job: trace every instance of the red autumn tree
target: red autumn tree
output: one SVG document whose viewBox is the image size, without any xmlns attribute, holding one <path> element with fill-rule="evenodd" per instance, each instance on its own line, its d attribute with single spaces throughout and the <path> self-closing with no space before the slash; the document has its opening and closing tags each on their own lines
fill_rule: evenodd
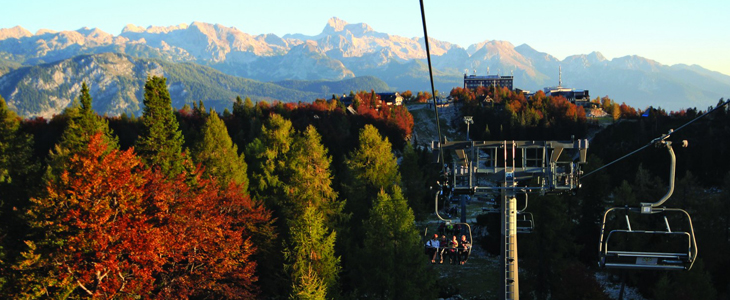
<svg viewBox="0 0 730 300">
<path fill-rule="evenodd" d="M 122 152 L 116 150 L 108 151 L 99 133 L 91 139 L 87 149 L 72 157 L 67 168 L 57 181 L 49 182 L 45 197 L 34 199 L 26 217 L 37 232 L 20 262 L 16 265 L 18 290 L 12 295 L 21 298 L 32 297 L 117 298 L 174 298 L 205 297 L 238 299 L 255 297 L 258 292 L 255 273 L 256 263 L 250 259 L 256 248 L 251 241 L 254 235 L 263 235 L 270 223 L 270 213 L 247 196 L 238 185 L 232 183 L 224 190 L 218 189 L 215 181 L 200 178 L 200 170 L 193 174 L 194 180 L 186 173 L 173 178 L 144 169 L 132 149 Z"/>
<path fill-rule="evenodd" d="M 389 121 L 397 127 L 404 135 L 405 138 L 411 135 L 414 124 L 413 116 L 412 115 L 405 106 L 397 106 L 390 108 L 392 111 Z"/>
<path fill-rule="evenodd" d="M 28 251 L 23 254 L 24 259 L 15 268 L 20 275 L 19 282 L 24 287 L 16 293 L 18 297 L 72 295 L 79 297 L 101 297 L 106 298 L 144 296 L 151 292 L 154 286 L 153 274 L 161 270 L 164 256 L 160 251 L 164 242 L 160 238 L 160 229 L 148 222 L 151 218 L 145 212 L 145 176 L 149 173 L 139 167 L 141 163 L 131 149 L 123 152 L 114 150 L 105 155 L 108 146 L 102 142 L 101 133 L 91 138 L 88 148 L 71 158 L 67 167 L 58 180 L 48 184 L 45 197 L 32 199 L 32 205 L 27 214 L 31 226 L 39 232 L 33 241 L 27 241 Z"/>
<path fill-rule="evenodd" d="M 149 200 L 155 213 L 154 223 L 164 225 L 166 229 L 164 233 L 166 266 L 157 276 L 159 292 L 156 296 L 161 299 L 184 299 L 190 297 L 206 297 L 237 299 L 249 299 L 255 297 L 258 292 L 255 273 L 256 263 L 250 259 L 256 248 L 251 239 L 251 235 L 260 234 L 270 226 L 270 213 L 243 193 L 240 186 L 231 183 L 227 189 L 221 192 L 214 181 L 197 178 L 197 185 L 193 187 L 188 186 L 183 175 L 171 181 L 156 173 L 151 177 L 147 187 L 150 196 Z"/>
</svg>

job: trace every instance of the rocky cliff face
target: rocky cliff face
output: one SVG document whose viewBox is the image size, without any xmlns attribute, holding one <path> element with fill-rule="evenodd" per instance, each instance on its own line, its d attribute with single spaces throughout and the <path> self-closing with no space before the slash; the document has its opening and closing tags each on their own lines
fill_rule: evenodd
<svg viewBox="0 0 730 300">
<path fill-rule="evenodd" d="M 159 64 L 137 61 L 133 60 L 129 57 L 118 54 L 108 53 L 96 56 L 81 56 L 74 59 L 65 60 L 49 65 L 23 68 L 0 78 L 0 92 L 4 95 L 10 95 L 6 98 L 9 107 L 24 116 L 37 116 L 48 118 L 60 112 L 72 102 L 79 94 L 83 82 L 90 83 L 90 92 L 95 99 L 94 108 L 98 111 L 109 112 L 114 115 L 124 112 L 138 112 L 142 106 L 142 95 L 139 90 L 140 80 L 139 73 L 148 74 L 162 74 L 161 68 Z"/>
</svg>

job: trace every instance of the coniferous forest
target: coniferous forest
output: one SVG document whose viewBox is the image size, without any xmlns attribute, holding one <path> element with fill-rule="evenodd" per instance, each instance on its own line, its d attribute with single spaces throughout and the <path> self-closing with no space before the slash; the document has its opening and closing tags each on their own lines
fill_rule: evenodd
<svg viewBox="0 0 730 300">
<path fill-rule="evenodd" d="M 420 224 L 434 210 L 430 188 L 438 178 L 439 168 L 428 150 L 413 139 L 414 118 L 404 106 L 382 106 L 374 91 L 353 92 L 353 115 L 336 98 L 305 103 L 268 103 L 239 98 L 222 112 L 206 109 L 203 102 L 173 110 L 165 78 L 151 77 L 145 82 L 143 116 L 105 117 L 97 114 L 85 83 L 75 103 L 53 119 L 20 119 L 0 97 L 0 298 L 13 299 L 59 298 L 170 299 L 435 299 L 445 294 L 438 273 L 424 256 Z M 530 204 L 538 226 L 533 234 L 521 237 L 521 294 L 524 299 L 608 299 L 595 277 L 600 219 L 605 208 L 655 200 L 666 192 L 668 162 L 664 150 L 649 148 L 583 179 L 583 188 L 572 194 L 537 197 Z M 672 135 L 672 141 L 688 140 L 689 148 L 677 147 L 677 182 L 669 206 L 685 208 L 692 216 L 700 254 L 691 272 L 608 271 L 651 299 L 729 299 L 730 290 L 730 201 L 730 141 L 730 116 L 727 106 Z M 670 113 L 652 107 L 641 112 L 605 97 L 592 103 L 609 114 L 608 124 L 587 117 L 584 107 L 539 93 L 529 98 L 505 89 L 464 90 L 456 88 L 451 92 L 462 114 L 475 116 L 469 136 L 475 140 L 548 140 L 591 139 L 585 172 L 591 172 L 704 113 L 696 108 Z M 490 217 L 480 216 L 476 225 L 486 228 L 490 235 L 475 237 L 475 243 L 493 255 L 499 246 Z"/>
</svg>

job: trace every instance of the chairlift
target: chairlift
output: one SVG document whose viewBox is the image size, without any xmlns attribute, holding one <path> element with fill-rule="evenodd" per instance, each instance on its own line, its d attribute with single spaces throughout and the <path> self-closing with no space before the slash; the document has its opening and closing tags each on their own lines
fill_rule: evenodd
<svg viewBox="0 0 730 300">
<path fill-rule="evenodd" d="M 466 222 L 454 222 L 449 219 L 445 219 L 440 215 L 439 210 L 439 200 L 440 192 L 437 192 L 435 198 L 435 211 L 436 215 L 446 226 L 451 225 L 463 225 L 461 234 L 468 233 L 468 242 L 472 243 L 472 247 L 468 247 L 467 258 L 470 257 L 474 242 L 472 235 L 471 226 Z"/>
<path fill-rule="evenodd" d="M 534 229 L 534 221 L 533 214 L 529 212 L 518 212 L 517 214 L 516 229 L 517 233 L 532 233 Z"/>
<path fill-rule="evenodd" d="M 697 256 L 697 245 L 690 215 L 684 209 L 660 207 L 672 195 L 674 187 L 676 159 L 667 134 L 657 139 L 656 145 L 667 147 L 671 160 L 670 168 L 669 189 L 667 194 L 655 203 L 641 203 L 641 207 L 613 207 L 604 212 L 599 243 L 599 266 L 603 268 L 652 270 L 690 270 Z M 619 228 L 607 229 L 608 222 L 614 223 L 625 223 L 625 227 L 617 226 Z M 675 222 L 677 218 L 683 219 L 684 226 L 680 227 Z M 615 214 L 623 211 L 623 220 Z M 673 226 L 670 226 L 670 214 Z M 632 227 L 632 217 L 635 221 Z M 641 218 L 641 223 L 635 220 Z"/>
<path fill-rule="evenodd" d="M 690 270 L 697 255 L 697 246 L 690 215 L 685 210 L 676 208 L 653 208 L 649 211 L 642 212 L 640 208 L 632 207 L 614 207 L 607 210 L 604 214 L 599 247 L 599 266 L 603 268 L 657 270 Z M 607 221 L 611 215 L 616 215 L 615 221 L 625 224 L 625 227 L 606 230 Z M 685 219 L 685 227 L 680 227 L 675 223 L 670 226 L 668 215 L 675 215 Z M 637 243 L 646 244 L 648 239 L 656 242 L 653 248 L 636 249 L 630 244 Z M 647 228 L 646 224 L 652 217 L 656 223 L 664 223 L 658 228 Z M 639 226 L 639 222 L 631 222 L 632 218 L 636 219 L 641 218 L 644 222 Z M 620 220 L 622 211 L 625 222 Z"/>
</svg>

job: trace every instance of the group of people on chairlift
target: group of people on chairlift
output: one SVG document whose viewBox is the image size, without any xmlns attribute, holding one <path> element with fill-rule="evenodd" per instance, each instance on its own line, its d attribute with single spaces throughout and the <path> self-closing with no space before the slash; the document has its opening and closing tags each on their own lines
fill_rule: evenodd
<svg viewBox="0 0 730 300">
<path fill-rule="evenodd" d="M 431 263 L 434 264 L 438 263 L 443 264 L 445 258 L 448 263 L 455 265 L 457 264 L 462 265 L 467 261 L 471 244 L 465 235 L 461 235 L 461 240 L 457 240 L 456 235 L 452 235 L 450 240 L 443 234 L 440 239 L 438 234 L 434 234 L 432 239 L 431 239 L 426 242 L 426 253 L 431 259 Z"/>
</svg>

